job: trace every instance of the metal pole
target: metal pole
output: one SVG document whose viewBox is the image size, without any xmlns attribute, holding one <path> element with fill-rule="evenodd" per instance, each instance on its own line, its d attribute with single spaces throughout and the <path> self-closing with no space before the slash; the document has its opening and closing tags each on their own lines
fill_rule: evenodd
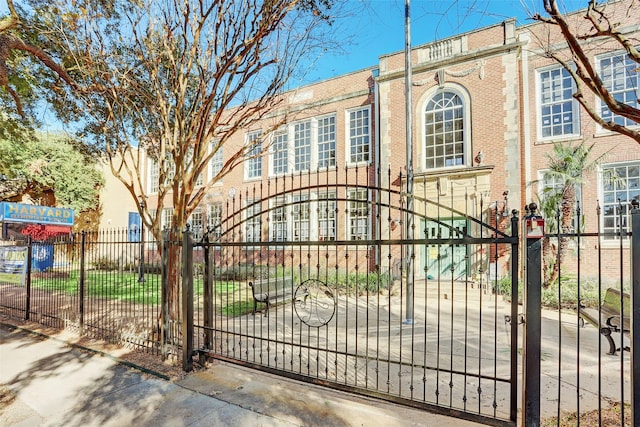
<svg viewBox="0 0 640 427">
<path fill-rule="evenodd" d="M 86 232 L 82 231 L 81 235 L 80 256 L 80 276 L 79 285 L 80 289 L 79 292 L 79 303 L 80 329 L 81 335 L 84 331 L 84 315 L 85 309 L 84 304 L 86 285 L 85 273 L 86 269 Z"/>
<path fill-rule="evenodd" d="M 192 353 L 193 345 L 193 314 L 194 310 L 193 303 L 194 298 L 193 291 L 193 244 L 190 231 L 188 229 L 183 233 L 182 256 L 182 330 L 183 344 L 182 342 L 183 370 L 186 372 L 191 371 L 193 367 Z"/>
<path fill-rule="evenodd" d="M 406 146 L 407 189 L 406 222 L 406 238 L 411 242 L 414 238 L 413 197 L 413 181 L 414 177 L 413 162 L 412 99 L 412 72 L 411 49 L 410 10 L 410 0 L 405 0 L 405 86 Z M 413 274 L 413 264 L 414 260 L 413 245 L 406 245 L 406 313 L 404 324 L 413 324 L 413 314 L 414 309 L 413 304 L 414 279 Z"/>
<path fill-rule="evenodd" d="M 636 199 L 632 200 L 631 219 L 631 277 L 632 281 L 631 296 L 631 328 L 630 336 L 631 346 L 631 397 L 632 425 L 636 426 L 640 426 L 640 333 L 635 333 L 635 326 L 640 324 L 640 207 L 640 202 Z"/>
<path fill-rule="evenodd" d="M 541 299 L 542 277 L 542 237 L 532 237 L 529 231 L 534 220 L 543 220 L 540 216 L 536 215 L 537 205 L 532 202 L 529 206 L 530 214 L 525 218 L 526 256 L 525 306 L 524 341 L 523 366 L 523 425 L 529 427 L 540 427 L 540 401 L 541 333 Z"/>
<path fill-rule="evenodd" d="M 511 355 L 511 369 L 510 374 L 511 386 L 510 395 L 511 393 L 510 420 L 515 422 L 517 418 L 517 369 L 518 363 L 517 359 L 518 355 L 518 325 L 519 323 L 517 319 L 518 313 L 519 267 L 519 223 L 518 212 L 515 208 L 512 212 L 511 223 L 511 236 L 517 239 L 511 246 L 511 333 L 510 353 Z"/>
<path fill-rule="evenodd" d="M 168 264 L 169 238 L 170 234 L 166 231 L 162 231 L 161 276 L 161 327 L 161 350 L 162 360 L 166 360 L 168 356 L 168 349 L 170 325 L 169 302 L 169 279 Z"/>
<path fill-rule="evenodd" d="M 144 232 L 144 225 L 143 214 L 145 206 L 144 200 L 141 195 L 139 199 L 140 211 L 140 234 L 139 243 L 140 241 L 139 256 L 140 261 L 139 270 L 139 275 L 138 282 L 141 283 L 145 281 L 144 274 L 144 239 L 145 241 Z"/>
<path fill-rule="evenodd" d="M 30 316 L 31 298 L 31 273 L 32 267 L 33 241 L 31 236 L 29 236 L 27 245 L 26 264 L 26 284 L 25 282 L 26 290 L 26 299 L 25 316 L 25 320 L 29 320 Z"/>
</svg>

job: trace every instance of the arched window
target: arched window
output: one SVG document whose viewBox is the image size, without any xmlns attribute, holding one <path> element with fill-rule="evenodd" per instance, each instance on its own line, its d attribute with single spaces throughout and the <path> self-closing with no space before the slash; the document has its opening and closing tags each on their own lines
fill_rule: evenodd
<svg viewBox="0 0 640 427">
<path fill-rule="evenodd" d="M 457 94 L 453 92 L 439 92 L 430 99 L 425 108 L 425 165 L 427 169 L 434 168 L 457 166 L 465 164 L 464 106 L 463 99 Z"/>
</svg>

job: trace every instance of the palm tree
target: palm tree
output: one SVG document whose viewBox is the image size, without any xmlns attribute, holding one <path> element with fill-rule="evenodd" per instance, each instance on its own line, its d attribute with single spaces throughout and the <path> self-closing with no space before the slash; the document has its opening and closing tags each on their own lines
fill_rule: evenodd
<svg viewBox="0 0 640 427">
<path fill-rule="evenodd" d="M 555 142 L 553 152 L 548 156 L 548 169 L 544 175 L 545 185 L 540 195 L 540 209 L 547 222 L 547 231 L 553 233 L 559 231 L 560 236 L 556 248 L 548 237 L 543 238 L 543 248 L 544 276 L 543 287 L 547 288 L 558 278 L 560 265 L 564 259 L 568 250 L 570 238 L 566 234 L 575 232 L 574 221 L 578 191 L 584 181 L 584 174 L 595 170 L 606 153 L 593 160 L 590 158 L 594 145 L 586 146 L 584 142 L 574 145 Z"/>
</svg>

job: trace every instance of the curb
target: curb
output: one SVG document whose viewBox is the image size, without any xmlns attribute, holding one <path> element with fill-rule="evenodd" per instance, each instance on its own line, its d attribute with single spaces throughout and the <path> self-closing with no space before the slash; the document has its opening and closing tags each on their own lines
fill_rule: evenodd
<svg viewBox="0 0 640 427">
<path fill-rule="evenodd" d="M 109 359 L 117 363 L 163 380 L 171 382 L 171 378 L 168 376 L 159 372 L 144 367 L 117 357 L 105 352 L 74 343 L 52 336 L 8 323 L 0 321 L 0 327 L 8 329 L 12 331 L 18 331 L 25 334 L 48 339 L 61 343 L 70 347 L 89 352 Z"/>
</svg>

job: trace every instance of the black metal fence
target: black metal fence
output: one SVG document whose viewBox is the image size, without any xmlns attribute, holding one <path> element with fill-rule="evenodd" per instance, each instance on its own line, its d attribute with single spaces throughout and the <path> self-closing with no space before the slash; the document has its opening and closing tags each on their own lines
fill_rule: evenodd
<svg viewBox="0 0 640 427">
<path fill-rule="evenodd" d="M 28 240 L 21 242 L 3 242 L 7 246 L 24 250 L 23 261 L 25 265 L 22 270 L 4 276 L 0 282 L 0 309 L 9 315 L 57 328 L 73 328 L 86 335 L 152 352 L 160 352 L 161 265 L 158 249 L 154 241 L 141 242 L 139 234 L 130 230 L 107 230 L 102 232 L 74 234 L 43 242 Z M 145 253 L 144 263 L 140 262 L 140 253 Z"/>
<path fill-rule="evenodd" d="M 588 232 L 554 233 L 541 237 L 527 237 L 527 219 L 521 225 L 516 215 L 504 218 L 496 203 L 477 209 L 452 210 L 440 200 L 415 195 L 416 238 L 409 240 L 391 224 L 406 216 L 402 193 L 369 187 L 369 218 L 377 218 L 370 239 L 284 239 L 276 243 L 247 236 L 274 236 L 281 205 L 271 204 L 273 194 L 264 191 L 260 211 L 240 198 L 230 201 L 224 233 L 213 229 L 195 244 L 188 232 L 165 233 L 161 258 L 155 241 L 142 242 L 127 230 L 79 234 L 65 240 L 24 243 L 27 273 L 22 281 L 0 276 L 0 311 L 4 314 L 86 334 L 180 360 L 188 371 L 195 355 L 223 359 L 302 380 L 492 424 L 515 425 L 520 418 L 527 425 L 607 425 L 640 425 L 637 388 L 640 382 L 633 325 L 639 321 L 636 298 L 640 293 L 640 209 L 619 218 L 619 233 Z M 275 198 L 292 200 L 284 213 L 300 223 L 301 213 L 316 208 L 316 218 L 330 218 L 315 193 L 329 189 L 327 184 L 279 188 Z M 559 279 L 547 286 L 542 275 L 551 262 L 543 256 L 545 244 L 560 246 L 562 238 L 570 250 L 559 261 Z M 338 221 L 349 219 L 348 185 L 333 185 Z M 519 272 L 519 229 L 523 230 L 525 274 Z M 51 252 L 52 264 L 44 269 L 31 263 Z"/>
<path fill-rule="evenodd" d="M 617 232 L 602 232 L 598 225 L 603 224 L 600 207 L 593 226 L 598 228 L 590 232 L 582 231 L 582 225 L 571 232 L 561 232 L 558 227 L 543 237 L 526 239 L 527 256 L 523 336 L 525 340 L 523 391 L 524 395 L 523 414 L 525 425 L 540 425 L 541 418 L 549 425 L 621 426 L 640 425 L 640 371 L 633 369 L 633 323 L 631 307 L 640 307 L 632 298 L 640 294 L 640 211 L 635 207 L 628 216 L 627 209 L 620 206 L 615 220 L 618 225 Z M 584 224 L 583 212 L 577 208 L 575 224 Z M 546 218 L 560 224 L 560 210 L 555 218 Z M 544 250 L 552 246 L 551 257 Z M 557 279 L 552 278 L 555 264 Z"/>
</svg>

